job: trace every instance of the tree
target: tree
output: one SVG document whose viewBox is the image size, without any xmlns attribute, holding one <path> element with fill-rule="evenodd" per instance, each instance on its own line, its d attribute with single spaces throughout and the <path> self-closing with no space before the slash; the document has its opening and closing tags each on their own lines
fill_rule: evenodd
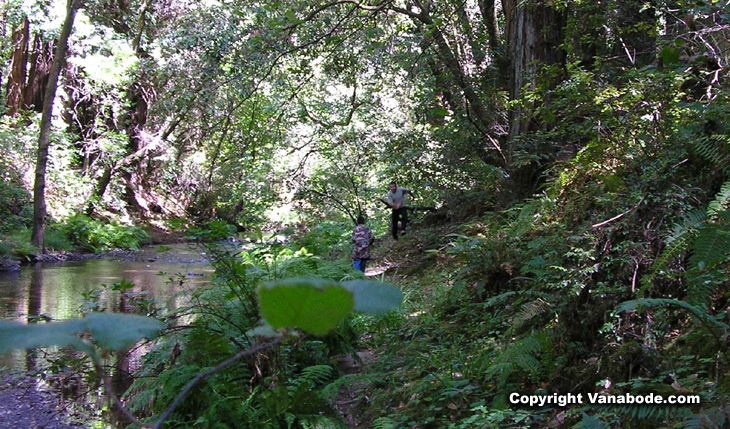
<svg viewBox="0 0 730 429">
<path fill-rule="evenodd" d="M 15 116 L 22 107 L 24 97 L 27 68 L 29 29 L 29 20 L 25 16 L 20 27 L 13 32 L 13 50 L 10 71 L 8 78 L 6 102 L 9 116 Z"/>
<path fill-rule="evenodd" d="M 45 184 L 50 142 L 51 123 L 53 111 L 53 105 L 56 93 L 59 75 L 62 68 L 65 64 L 69 37 L 71 33 L 76 13 L 81 5 L 81 0 L 67 0 L 66 15 L 61 30 L 53 61 L 51 67 L 49 79 L 43 103 L 43 107 L 38 144 L 34 189 L 34 203 L 33 226 L 31 240 L 41 251 L 45 252 L 44 242 L 45 230 L 45 220 L 47 212 L 45 197 Z"/>
</svg>

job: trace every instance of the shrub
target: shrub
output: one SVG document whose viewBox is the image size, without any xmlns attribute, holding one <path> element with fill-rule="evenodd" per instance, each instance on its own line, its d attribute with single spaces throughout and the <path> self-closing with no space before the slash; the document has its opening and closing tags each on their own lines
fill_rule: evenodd
<svg viewBox="0 0 730 429">
<path fill-rule="evenodd" d="M 95 253 L 114 248 L 138 249 L 143 242 L 149 239 L 147 233 L 140 227 L 125 225 L 117 223 L 104 223 L 80 214 L 76 214 L 66 219 L 65 225 L 61 226 L 59 229 L 73 244 L 92 251 Z"/>
</svg>

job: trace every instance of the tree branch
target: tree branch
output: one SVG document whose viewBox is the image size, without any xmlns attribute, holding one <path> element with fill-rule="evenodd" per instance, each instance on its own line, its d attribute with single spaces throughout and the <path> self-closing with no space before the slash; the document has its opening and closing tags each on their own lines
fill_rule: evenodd
<svg viewBox="0 0 730 429">
<path fill-rule="evenodd" d="M 213 368 L 197 375 L 193 380 L 189 382 L 180 394 L 176 398 L 167 410 L 163 414 L 154 426 L 143 424 L 142 425 L 146 427 L 151 427 L 154 429 L 159 429 L 184 397 L 189 393 L 196 384 L 205 378 L 218 372 L 228 366 L 240 360 L 245 357 L 273 347 L 277 345 L 282 341 L 279 337 L 276 340 L 242 351 Z"/>
<path fill-rule="evenodd" d="M 643 202 L 645 197 L 642 197 L 640 201 L 633 207 L 625 212 L 624 212 L 605 221 L 592 225 L 592 228 L 599 228 L 621 218 L 627 214 L 628 214 L 634 210 L 639 207 L 639 205 Z"/>
<path fill-rule="evenodd" d="M 350 124 L 356 110 L 365 103 L 356 101 L 357 81 L 355 82 L 352 95 L 350 100 L 351 108 L 347 116 L 344 120 L 328 123 L 323 120 L 314 117 L 308 110 L 304 102 L 300 100 L 300 104 L 306 115 L 311 121 L 327 129 L 331 129 L 337 126 L 346 126 Z"/>
</svg>

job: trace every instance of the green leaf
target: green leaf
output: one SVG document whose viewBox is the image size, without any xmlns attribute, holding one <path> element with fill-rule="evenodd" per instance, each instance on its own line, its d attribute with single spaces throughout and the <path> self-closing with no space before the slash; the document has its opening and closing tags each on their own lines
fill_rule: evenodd
<svg viewBox="0 0 730 429">
<path fill-rule="evenodd" d="M 81 339 L 79 335 L 87 331 L 91 332 L 94 341 L 104 350 L 119 350 L 127 347 L 144 337 L 150 338 L 155 337 L 164 324 L 152 318 L 134 315 L 111 313 L 93 313 L 82 319 L 71 320 L 39 324 L 32 324 L 26 325 L 18 323 L 0 321 L 0 354 L 14 349 L 56 346 L 64 347 L 71 346 L 78 350 L 93 354 L 94 350 L 90 343 Z"/>
<path fill-rule="evenodd" d="M 354 310 L 356 311 L 379 315 L 384 314 L 400 306 L 403 298 L 402 292 L 395 287 L 389 284 L 365 280 L 354 280 L 342 283 L 342 285 L 353 294 L 355 305 Z"/>
<path fill-rule="evenodd" d="M 82 341 L 77 335 L 86 328 L 82 320 L 70 320 L 68 321 L 28 325 L 12 322 L 0 321 L 0 354 L 16 349 L 27 349 L 39 347 L 56 346 L 64 347 L 68 346 L 72 346 L 80 350 L 88 351 L 90 346 Z"/>
<path fill-rule="evenodd" d="M 115 313 L 91 313 L 84 319 L 89 330 L 91 331 L 93 339 L 97 342 L 100 347 L 106 350 L 120 350 L 129 347 L 142 338 L 154 338 L 165 325 L 161 322 L 152 318 L 135 315 Z"/>
<path fill-rule="evenodd" d="M 680 58 L 680 53 L 678 49 L 669 46 L 665 46 L 661 51 L 659 55 L 662 60 L 663 64 L 666 65 L 675 64 L 679 62 Z"/>
<path fill-rule="evenodd" d="M 582 421 L 575 425 L 574 428 L 587 429 L 606 429 L 611 426 L 595 417 L 592 417 L 583 412 L 583 416 Z"/>
<path fill-rule="evenodd" d="M 305 278 L 293 278 L 276 283 L 264 285 L 259 288 L 259 297 L 262 316 L 276 329 L 291 327 L 297 327 L 307 332 L 317 335 L 324 335 L 338 324 L 353 310 L 354 304 L 352 294 L 342 286 L 336 283 L 322 280 Z"/>
</svg>

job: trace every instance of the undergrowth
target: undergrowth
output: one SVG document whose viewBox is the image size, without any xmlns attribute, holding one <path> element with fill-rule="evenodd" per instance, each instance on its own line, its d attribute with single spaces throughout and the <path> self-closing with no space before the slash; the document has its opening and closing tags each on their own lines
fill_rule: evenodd
<svg viewBox="0 0 730 429">
<path fill-rule="evenodd" d="M 724 427 L 730 419 L 730 358 L 727 353 L 730 328 L 727 311 L 730 293 L 730 185 L 723 156 L 729 140 L 724 133 L 706 136 L 703 128 L 693 124 L 712 121 L 717 130 L 723 126 L 713 108 L 693 112 L 681 107 L 669 115 L 686 114 L 686 120 L 671 118 L 680 128 L 656 126 L 644 134 L 640 113 L 621 119 L 637 128 L 622 128 L 609 135 L 590 134 L 575 158 L 554 165 L 541 192 L 528 200 L 472 218 L 468 223 L 419 231 L 393 252 L 411 265 L 400 281 L 408 301 L 398 316 L 366 326 L 371 347 L 377 348 L 378 364 L 372 369 L 384 381 L 368 389 L 369 403 L 361 405 L 366 427 L 384 428 L 523 428 L 568 427 L 589 428 Z M 583 394 L 618 395 L 698 395 L 700 405 L 668 406 L 651 404 L 598 406 L 585 403 L 566 406 L 529 407 L 509 400 L 512 393 L 523 395 Z M 632 94 L 619 91 L 612 102 L 637 107 Z"/>
</svg>

